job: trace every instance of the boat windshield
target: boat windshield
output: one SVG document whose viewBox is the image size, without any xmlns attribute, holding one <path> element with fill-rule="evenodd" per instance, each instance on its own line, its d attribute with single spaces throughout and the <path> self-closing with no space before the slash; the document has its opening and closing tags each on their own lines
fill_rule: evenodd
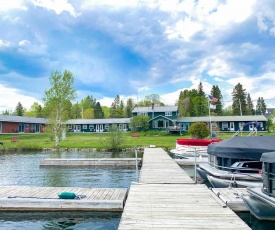
<svg viewBox="0 0 275 230">
<path fill-rule="evenodd" d="M 241 162 L 235 162 L 234 165 L 233 163 L 231 167 L 241 167 L 243 163 Z"/>
</svg>

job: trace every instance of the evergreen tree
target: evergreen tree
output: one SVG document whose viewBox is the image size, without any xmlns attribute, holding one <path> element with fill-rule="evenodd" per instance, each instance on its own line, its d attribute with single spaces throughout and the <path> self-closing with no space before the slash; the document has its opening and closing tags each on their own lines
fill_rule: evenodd
<svg viewBox="0 0 275 230">
<path fill-rule="evenodd" d="M 119 116 L 120 104 L 120 99 L 119 95 L 117 95 L 112 104 L 110 110 L 110 117 L 113 118 L 117 118 L 121 116 Z"/>
<path fill-rule="evenodd" d="M 6 109 L 3 113 L 3 115 L 10 115 L 10 112 Z"/>
<path fill-rule="evenodd" d="M 266 105 L 264 101 L 263 97 L 259 97 L 257 101 L 256 109 L 256 113 L 259 114 L 265 114 L 266 112 Z"/>
<path fill-rule="evenodd" d="M 213 110 L 216 115 L 221 116 L 223 112 L 222 103 L 222 98 L 223 98 L 220 90 L 219 87 L 214 85 L 212 88 L 211 93 L 212 96 L 218 99 L 218 101 L 214 103 L 210 103 L 215 105 L 216 108 L 214 109 Z"/>
<path fill-rule="evenodd" d="M 208 110 L 207 106 L 208 104 L 205 93 L 203 90 L 203 86 L 201 82 L 200 82 L 198 87 L 197 94 L 195 97 L 192 97 L 192 101 L 194 105 L 195 115 L 196 116 L 206 116 L 208 114 Z"/>
<path fill-rule="evenodd" d="M 99 119 L 100 119 L 104 118 L 104 114 L 101 106 L 99 102 L 97 102 L 95 106 L 94 113 L 94 118 Z"/>
<path fill-rule="evenodd" d="M 233 115 L 246 115 L 247 113 L 247 107 L 246 98 L 247 96 L 246 89 L 243 89 L 243 87 L 239 82 L 234 88 L 232 94 L 233 100 L 232 107 Z"/>
<path fill-rule="evenodd" d="M 15 115 L 18 116 L 23 116 L 24 112 L 23 106 L 22 106 L 21 102 L 19 102 L 16 107 L 15 111 Z"/>
<path fill-rule="evenodd" d="M 134 102 L 132 98 L 129 98 L 127 101 L 125 109 L 125 117 L 129 118 L 132 117 L 132 112 L 134 108 Z"/>
<path fill-rule="evenodd" d="M 254 106 L 249 93 L 247 95 L 247 115 L 253 115 L 254 113 L 254 108 L 253 110 Z"/>
</svg>

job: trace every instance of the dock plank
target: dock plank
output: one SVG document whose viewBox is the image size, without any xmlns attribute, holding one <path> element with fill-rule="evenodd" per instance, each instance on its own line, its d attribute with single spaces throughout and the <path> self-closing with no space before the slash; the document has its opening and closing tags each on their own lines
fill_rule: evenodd
<svg viewBox="0 0 275 230">
<path fill-rule="evenodd" d="M 87 188 L 65 187 L 38 187 L 16 186 L 0 186 L 0 211 L 5 211 L 52 211 L 122 211 L 123 207 L 126 198 L 127 192 L 127 188 Z M 77 195 L 87 195 L 82 199 L 59 199 L 58 194 L 63 191 L 73 192 Z M 121 194 L 125 194 L 120 199 L 112 200 L 110 199 L 115 192 Z"/>
<path fill-rule="evenodd" d="M 163 149 L 155 148 L 147 148 L 144 150 L 143 163 L 140 174 L 139 183 L 132 183 L 119 225 L 118 230 L 163 229 L 235 229 L 250 229 L 232 210 L 225 205 L 221 205 L 221 202 L 217 202 L 217 198 L 214 198 L 213 192 L 204 185 L 196 184 L 183 170 Z"/>
</svg>

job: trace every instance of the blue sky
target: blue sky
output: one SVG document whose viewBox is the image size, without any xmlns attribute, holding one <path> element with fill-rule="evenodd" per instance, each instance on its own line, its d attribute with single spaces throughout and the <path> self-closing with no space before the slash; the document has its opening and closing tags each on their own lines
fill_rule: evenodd
<svg viewBox="0 0 275 230">
<path fill-rule="evenodd" d="M 69 70 L 74 74 L 78 100 L 79 101 L 90 94 L 104 105 L 110 106 L 117 94 L 124 100 L 131 98 L 141 101 L 146 95 L 159 94 L 163 102 L 168 105 L 174 105 L 181 90 L 197 88 L 200 81 L 203 83 L 205 92 L 209 93 L 213 85 L 219 85 L 226 106 L 232 100 L 231 93 L 236 84 L 241 83 L 254 101 L 263 96 L 268 107 L 275 107 L 275 5 L 273 0 L 169 0 L 69 0 L 10 0 L 0 2 L 0 114 L 5 109 L 14 110 L 18 102 L 28 109 L 35 102 L 42 103 L 43 92 L 50 87 L 49 78 L 53 70 Z"/>
</svg>

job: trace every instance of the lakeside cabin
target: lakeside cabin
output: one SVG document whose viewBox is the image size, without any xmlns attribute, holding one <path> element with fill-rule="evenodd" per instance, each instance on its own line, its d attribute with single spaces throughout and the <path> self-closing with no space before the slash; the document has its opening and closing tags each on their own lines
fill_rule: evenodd
<svg viewBox="0 0 275 230">
<path fill-rule="evenodd" d="M 95 133 L 108 132 L 111 126 L 115 125 L 118 127 L 120 131 L 124 131 L 125 132 L 130 131 L 130 122 L 131 118 L 109 118 L 107 119 L 71 119 L 67 121 L 68 132 L 80 133 L 80 132 L 84 133 L 91 132 Z"/>
<path fill-rule="evenodd" d="M 148 107 L 137 107 L 132 110 L 133 117 L 136 116 L 144 115 L 149 117 L 149 130 L 160 130 L 168 132 L 179 132 L 177 133 L 187 132 L 190 125 L 196 122 L 203 122 L 210 128 L 210 116 L 198 117 L 178 117 L 178 106 L 150 106 Z M 257 127 L 257 131 L 267 131 L 268 115 L 245 115 L 243 116 L 211 116 L 211 124 L 213 132 L 236 132 L 240 130 L 243 132 L 250 132 Z M 106 118 L 104 119 L 71 119 L 66 122 L 68 128 L 68 132 L 79 133 L 95 133 L 108 132 L 112 125 L 116 125 L 121 131 L 126 132 L 131 131 L 130 124 L 131 118 Z M 20 116 L 0 115 L 0 133 L 43 133 L 44 129 L 47 124 L 47 119 L 42 118 L 26 117 Z"/>
<path fill-rule="evenodd" d="M 43 118 L 26 117 L 20 116 L 0 115 L 0 133 L 43 133 L 45 127 L 47 123 L 47 120 Z"/>
</svg>

